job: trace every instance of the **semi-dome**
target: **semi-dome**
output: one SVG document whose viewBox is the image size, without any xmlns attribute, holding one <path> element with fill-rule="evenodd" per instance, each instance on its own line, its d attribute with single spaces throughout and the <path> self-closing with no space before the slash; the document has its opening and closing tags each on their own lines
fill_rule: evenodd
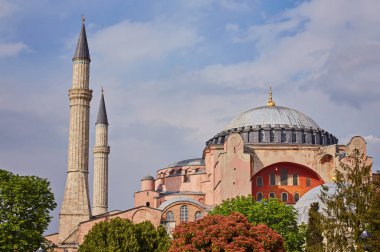
<svg viewBox="0 0 380 252">
<path fill-rule="evenodd" d="M 172 167 L 187 166 L 204 166 L 205 164 L 205 163 L 204 159 L 200 158 L 197 158 L 193 159 L 189 159 L 176 162 L 169 165 L 168 167 Z"/>
<path fill-rule="evenodd" d="M 313 203 L 319 203 L 319 208 L 320 212 L 325 206 L 321 201 L 320 198 L 322 187 L 323 186 L 327 187 L 328 188 L 327 195 L 330 196 L 334 195 L 337 187 L 335 183 L 330 182 L 323 185 L 318 186 L 310 190 L 302 196 L 299 200 L 294 206 L 298 213 L 298 220 L 297 220 L 299 224 L 304 223 L 308 223 L 308 214 L 310 206 Z"/>
<path fill-rule="evenodd" d="M 251 109 L 241 114 L 233 119 L 227 126 L 224 130 L 227 130 L 241 127 L 254 126 L 252 127 L 259 126 L 269 125 L 273 127 L 276 125 L 293 127 L 296 126 L 300 128 L 308 128 L 317 129 L 321 127 L 317 124 L 314 120 L 302 113 L 296 110 L 285 107 L 279 106 L 263 106 L 257 108 Z"/>
</svg>

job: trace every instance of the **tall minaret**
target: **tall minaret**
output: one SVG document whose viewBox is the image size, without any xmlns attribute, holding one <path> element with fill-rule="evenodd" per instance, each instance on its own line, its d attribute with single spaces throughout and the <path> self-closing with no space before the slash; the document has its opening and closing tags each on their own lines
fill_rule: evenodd
<svg viewBox="0 0 380 252">
<path fill-rule="evenodd" d="M 85 20 L 82 16 L 82 27 L 74 56 L 72 60 L 73 64 L 73 73 L 72 86 L 69 91 L 70 109 L 69 148 L 68 146 L 68 168 L 66 184 L 63 201 L 60 212 L 59 227 L 59 243 L 63 242 L 78 226 L 80 222 L 87 220 L 91 217 L 91 213 L 89 196 L 88 177 L 89 141 L 89 135 L 90 103 L 92 96 L 92 91 L 89 87 L 90 57 L 85 28 Z"/>
<path fill-rule="evenodd" d="M 105 213 L 108 211 L 108 156 L 110 152 L 110 148 L 108 145 L 108 123 L 106 109 L 104 99 L 103 88 L 102 91 L 101 98 L 96 124 L 95 136 L 94 157 L 94 176 L 93 185 L 93 206 L 92 211 L 93 215 L 97 215 Z"/>
</svg>

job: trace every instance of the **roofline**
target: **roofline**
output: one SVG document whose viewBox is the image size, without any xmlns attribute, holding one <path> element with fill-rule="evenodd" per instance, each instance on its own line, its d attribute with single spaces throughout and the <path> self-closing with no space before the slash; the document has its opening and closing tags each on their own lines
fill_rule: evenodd
<svg viewBox="0 0 380 252">
<path fill-rule="evenodd" d="M 105 215 L 93 216 L 93 218 L 79 223 L 79 225 L 83 223 L 91 222 L 91 221 L 106 217 L 109 217 L 117 215 L 123 213 L 133 210 L 141 208 L 148 208 L 154 210 L 156 210 L 161 212 L 163 211 L 157 208 L 154 208 L 146 206 L 138 206 L 140 207 L 136 207 L 125 210 L 115 213 L 107 215 Z"/>
</svg>

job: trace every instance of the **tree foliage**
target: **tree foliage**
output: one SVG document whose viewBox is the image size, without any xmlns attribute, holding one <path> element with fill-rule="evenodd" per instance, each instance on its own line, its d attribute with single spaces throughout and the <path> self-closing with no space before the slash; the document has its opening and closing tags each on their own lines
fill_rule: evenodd
<svg viewBox="0 0 380 252">
<path fill-rule="evenodd" d="M 373 180 L 373 188 L 374 188 L 372 196 L 370 202 L 368 211 L 366 215 L 366 219 L 368 220 L 368 228 L 367 230 L 370 235 L 368 238 L 368 247 L 371 248 L 380 248 L 380 176 L 379 171 L 376 176 L 377 176 L 377 178 Z"/>
<path fill-rule="evenodd" d="M 370 201 L 374 190 L 371 181 L 371 165 L 368 165 L 367 158 L 356 149 L 344 159 L 344 163 L 341 161 L 340 169 L 336 169 L 336 192 L 332 195 L 328 193 L 328 187 L 324 186 L 322 189 L 320 199 L 325 206 L 323 222 L 324 236 L 326 239 L 326 251 L 364 251 L 363 246 L 363 241 L 360 237 L 363 231 L 367 230 L 368 226 L 368 221 L 366 215 L 369 209 Z"/>
<path fill-rule="evenodd" d="M 90 231 L 85 237 L 83 244 L 79 248 L 79 252 L 88 252 L 97 251 L 102 252 L 115 251 L 127 251 L 136 252 L 155 251 L 159 252 L 163 251 L 167 251 L 170 245 L 170 239 L 166 232 L 165 228 L 161 226 L 155 228 L 151 222 L 147 221 L 137 224 L 132 223 L 131 221 L 127 219 L 116 218 L 109 221 L 106 221 L 95 224 Z"/>
<path fill-rule="evenodd" d="M 56 206 L 53 193 L 51 191 L 49 182 L 45 179 L 34 176 L 24 176 L 16 175 L 0 169 L 0 251 L 36 251 L 45 241 L 43 237 L 43 232 L 47 229 L 48 225 L 52 218 L 49 214 Z"/>
<path fill-rule="evenodd" d="M 323 233 L 322 222 L 322 217 L 321 213 L 318 212 L 319 208 L 319 204 L 317 202 L 311 204 L 309 212 L 309 219 L 306 231 L 306 243 L 305 252 L 323 252 L 323 238 L 322 231 Z"/>
<path fill-rule="evenodd" d="M 264 200 L 258 203 L 252 196 L 248 195 L 249 196 L 239 196 L 235 198 L 226 200 L 212 211 L 211 214 L 229 215 L 233 212 L 238 212 L 247 217 L 248 221 L 255 225 L 260 224 L 264 224 L 271 228 L 284 237 L 285 243 L 286 251 L 302 251 L 301 247 L 304 243 L 304 234 L 300 230 L 297 224 L 297 213 L 293 206 L 286 205 L 278 200 L 274 199 Z"/>
<path fill-rule="evenodd" d="M 221 251 L 247 252 L 256 251 L 281 251 L 284 249 L 282 237 L 267 226 L 262 224 L 255 226 L 249 222 L 244 215 L 235 212 L 228 216 L 216 215 L 209 215 L 198 221 L 181 224 L 174 229 L 172 244 L 169 251 L 171 252 L 190 251 Z"/>
</svg>

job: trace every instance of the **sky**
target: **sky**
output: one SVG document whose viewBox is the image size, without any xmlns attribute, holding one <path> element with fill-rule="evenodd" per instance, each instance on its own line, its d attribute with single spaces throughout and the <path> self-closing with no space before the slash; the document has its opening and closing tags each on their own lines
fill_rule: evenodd
<svg viewBox="0 0 380 252">
<path fill-rule="evenodd" d="M 58 216 L 66 180 L 69 118 L 69 102 L 67 92 L 71 85 L 72 71 L 72 58 L 81 27 L 81 16 L 86 15 L 86 26 L 91 58 L 90 87 L 93 91 L 90 128 L 90 182 L 92 178 L 92 150 L 96 117 L 103 85 L 109 124 L 109 143 L 111 147 L 109 166 L 109 210 L 133 208 L 133 193 L 139 189 L 141 178 L 146 175 L 155 175 L 155 171 L 179 160 L 201 157 L 206 141 L 222 130 L 232 118 L 249 109 L 265 105 L 268 98 L 268 89 L 271 84 L 276 104 L 301 111 L 316 121 L 320 127 L 335 135 L 341 144 L 347 144 L 351 136 L 360 135 L 366 138 L 368 155 L 374 158 L 374 170 L 380 170 L 380 34 L 380 0 L 312 0 L 308 1 L 274 0 L 109 0 L 69 0 L 65 1 L 39 0 L 0 0 L 0 168 L 19 174 L 40 176 L 49 179 L 58 204 L 47 233 L 58 232 Z"/>
</svg>

